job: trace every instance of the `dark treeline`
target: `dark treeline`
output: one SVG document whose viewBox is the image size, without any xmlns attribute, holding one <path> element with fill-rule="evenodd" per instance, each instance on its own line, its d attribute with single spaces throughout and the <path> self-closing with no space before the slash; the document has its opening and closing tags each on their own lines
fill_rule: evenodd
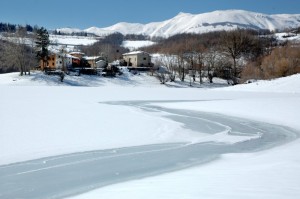
<svg viewBox="0 0 300 199">
<path fill-rule="evenodd" d="M 0 74 L 2 73 L 15 72 L 19 71 L 19 70 L 18 66 L 14 63 L 10 62 L 9 64 L 8 61 L 8 60 L 6 56 L 5 57 L 7 49 L 7 48 L 11 48 L 11 47 L 13 44 L 9 42 L 1 40 L 0 41 Z"/>
<path fill-rule="evenodd" d="M 37 67 L 37 60 L 33 48 L 27 45 L 20 43 L 16 43 L 0 40 L 0 74 L 3 73 L 16 72 L 20 72 L 20 75 L 27 74 L 26 72 L 30 73 L 30 69 L 33 69 L 36 65 Z"/>
<path fill-rule="evenodd" d="M 122 58 L 122 54 L 123 54 L 129 51 L 125 48 L 121 46 L 123 41 L 124 41 L 124 35 L 123 35 L 119 33 L 115 33 L 110 35 L 109 35 L 95 43 L 91 45 L 87 46 L 81 46 L 80 49 L 82 52 L 88 55 L 95 56 L 102 56 L 107 58 L 107 61 L 111 62 L 115 60 L 120 59 Z"/>
<path fill-rule="evenodd" d="M 89 36 L 96 37 L 96 35 L 91 33 L 83 32 L 85 31 L 77 32 L 67 33 L 56 30 L 52 31 L 49 32 L 54 35 L 70 36 L 81 36 L 85 37 Z"/>
<path fill-rule="evenodd" d="M 128 34 L 124 36 L 124 40 L 129 40 L 133 41 L 138 40 L 151 40 L 151 37 L 147 35 L 137 34 Z"/>
<path fill-rule="evenodd" d="M 35 26 L 34 27 L 30 25 L 26 24 L 28 25 L 22 26 L 24 25 L 19 25 L 7 23 L 4 23 L 0 22 L 0 32 L 13 32 L 13 33 L 17 31 L 17 29 L 21 28 L 25 28 L 27 30 L 25 31 L 32 32 L 38 28 L 39 27 Z"/>
</svg>

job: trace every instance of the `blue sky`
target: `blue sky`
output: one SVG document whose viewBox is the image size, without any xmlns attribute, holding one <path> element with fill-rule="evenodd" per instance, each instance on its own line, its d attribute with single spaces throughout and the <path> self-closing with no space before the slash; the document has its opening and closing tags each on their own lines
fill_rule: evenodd
<svg viewBox="0 0 300 199">
<path fill-rule="evenodd" d="M 17 24 L 26 24 L 43 26 L 50 29 L 65 27 L 71 27 L 84 29 L 92 26 L 105 27 L 112 25 L 118 22 L 125 22 L 146 23 L 166 20 L 175 16 L 180 12 L 184 12 L 196 14 L 218 10 L 235 9 L 239 9 L 270 14 L 300 14 L 300 0 L 0 0 L 0 22 L 7 22 Z"/>
</svg>

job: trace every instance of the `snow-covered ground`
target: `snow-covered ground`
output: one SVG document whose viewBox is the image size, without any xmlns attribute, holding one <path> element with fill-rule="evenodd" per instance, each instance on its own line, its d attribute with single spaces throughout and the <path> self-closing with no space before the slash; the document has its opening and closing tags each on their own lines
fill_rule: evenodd
<svg viewBox="0 0 300 199">
<path fill-rule="evenodd" d="M 0 121 L 0 165 L 48 156 L 91 150 L 143 145 L 147 144 L 181 142 L 192 142 L 206 136 L 184 128 L 181 123 L 170 120 L 155 113 L 150 114 L 139 109 L 125 106 L 113 106 L 100 102 L 135 100 L 200 100 L 191 102 L 155 103 L 161 106 L 179 109 L 187 109 L 212 112 L 287 126 L 300 131 L 300 108 L 299 104 L 300 96 L 300 74 L 271 81 L 259 81 L 255 83 L 221 88 L 187 88 L 181 85 L 169 87 L 162 85 L 154 78 L 145 74 L 133 75 L 125 72 L 125 75 L 117 78 L 107 78 L 92 76 L 66 76 L 65 81 L 61 84 L 56 76 L 45 76 L 40 73 L 21 77 L 16 73 L 0 75 Z M 300 197 L 300 156 L 298 152 L 300 148 L 300 141 L 296 140 L 290 143 L 271 149 L 254 153 L 240 154 L 227 154 L 215 161 L 199 166 L 158 176 L 112 185 L 77 196 L 71 199 L 114 198 L 168 198 L 172 199 L 221 198 L 250 198 L 295 199 Z"/>
<path fill-rule="evenodd" d="M 282 41 L 291 41 L 295 43 L 299 43 L 300 41 L 300 35 L 298 34 L 292 33 L 288 33 L 284 32 L 282 33 L 276 33 L 275 36 L 277 40 Z"/>
<path fill-rule="evenodd" d="M 123 40 L 122 46 L 131 50 L 132 51 L 133 51 L 139 48 L 153 45 L 156 43 L 148 40 L 140 40 L 136 41 L 126 40 L 124 42 Z"/>
<path fill-rule="evenodd" d="M 83 45 L 83 46 L 90 45 L 91 45 L 95 43 L 101 39 L 100 37 L 91 37 L 79 36 L 61 35 L 54 35 L 50 34 L 49 37 L 51 44 L 49 48 L 50 51 L 55 52 L 59 52 L 63 49 L 69 52 L 74 51 L 76 51 L 77 47 Z"/>
<path fill-rule="evenodd" d="M 101 39 L 101 37 L 89 37 L 79 36 L 61 35 L 50 35 L 50 40 L 52 45 L 50 46 L 52 51 L 56 51 L 61 49 L 64 48 L 69 51 L 76 49 L 76 46 L 85 45 L 91 45 L 95 43 Z M 138 40 L 136 41 L 126 40 L 122 42 L 122 46 L 129 49 L 133 51 L 139 48 L 149 46 L 154 44 L 156 43 L 148 40 Z"/>
<path fill-rule="evenodd" d="M 55 44 L 55 43 L 59 44 L 70 45 L 90 45 L 98 41 L 100 39 L 97 37 L 93 37 L 77 36 L 59 35 L 51 35 L 50 33 L 49 37 L 50 41 Z"/>
</svg>

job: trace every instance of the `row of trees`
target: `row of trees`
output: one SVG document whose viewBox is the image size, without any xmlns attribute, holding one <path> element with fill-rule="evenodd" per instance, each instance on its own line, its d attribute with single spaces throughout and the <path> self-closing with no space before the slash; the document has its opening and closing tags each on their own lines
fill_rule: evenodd
<svg viewBox="0 0 300 199">
<path fill-rule="evenodd" d="M 92 34 L 88 34 L 87 32 L 81 31 L 83 32 L 78 32 L 66 33 L 59 31 L 55 30 L 50 33 L 56 35 L 60 35 L 75 36 L 82 36 L 86 37 Z M 94 34 L 93 36 L 95 36 Z"/>
<path fill-rule="evenodd" d="M 298 45 L 287 44 L 286 46 L 274 48 L 268 55 L 261 57 L 246 64 L 242 71 L 241 76 L 244 81 L 250 79 L 269 79 L 288 76 L 293 74 L 300 73 L 300 46 Z"/>
<path fill-rule="evenodd" d="M 0 40 L 0 73 L 10 72 L 14 72 L 19 71 L 21 75 L 30 75 L 30 70 L 33 66 L 37 66 L 40 59 L 44 60 L 44 65 L 47 60 L 48 54 L 49 36 L 47 30 L 44 28 L 36 28 L 34 34 L 28 32 L 26 27 L 18 27 L 15 32 L 7 32 L 4 39 Z"/>
<path fill-rule="evenodd" d="M 208 77 L 211 83 L 214 76 L 218 76 L 229 80 L 235 84 L 239 82 L 243 66 L 247 63 L 257 59 L 270 53 L 270 49 L 275 45 L 273 37 L 262 36 L 258 36 L 258 33 L 254 31 L 238 29 L 238 30 L 207 33 L 202 35 L 192 34 L 186 34 L 176 35 L 165 40 L 164 40 L 156 45 L 144 48 L 145 51 L 160 53 L 167 55 L 157 64 L 161 64 L 167 67 L 170 77 L 171 82 L 177 74 L 183 82 L 188 70 L 195 80 L 195 76 L 198 75 L 201 83 L 202 83 L 202 77 L 204 76 Z"/>
</svg>

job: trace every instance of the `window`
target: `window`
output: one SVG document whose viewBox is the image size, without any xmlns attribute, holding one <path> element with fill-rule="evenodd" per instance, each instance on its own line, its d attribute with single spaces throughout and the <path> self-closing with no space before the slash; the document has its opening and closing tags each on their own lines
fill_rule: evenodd
<svg viewBox="0 0 300 199">
<path fill-rule="evenodd" d="M 145 58 L 144 56 L 143 60 L 147 60 L 146 56 Z"/>
</svg>

